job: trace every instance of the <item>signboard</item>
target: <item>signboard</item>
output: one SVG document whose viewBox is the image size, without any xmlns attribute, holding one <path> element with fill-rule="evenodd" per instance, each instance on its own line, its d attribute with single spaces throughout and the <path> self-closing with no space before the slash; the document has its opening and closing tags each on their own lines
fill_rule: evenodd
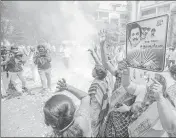
<svg viewBox="0 0 176 138">
<path fill-rule="evenodd" d="M 168 23 L 168 15 L 164 15 L 156 17 L 142 20 L 134 22 L 127 24 L 126 29 L 126 57 L 129 68 L 130 67 L 157 72 L 162 72 L 164 69 L 165 61 L 166 43 L 167 39 Z"/>
<path fill-rule="evenodd" d="M 153 102 L 155 103 L 151 104 L 147 110 L 140 115 L 142 116 L 139 116 L 137 120 L 136 120 L 132 123 L 129 125 L 128 129 L 130 137 L 141 137 L 145 136 L 145 135 L 152 127 L 156 125 L 159 119 L 159 116 L 157 106 L 157 102 Z"/>
</svg>

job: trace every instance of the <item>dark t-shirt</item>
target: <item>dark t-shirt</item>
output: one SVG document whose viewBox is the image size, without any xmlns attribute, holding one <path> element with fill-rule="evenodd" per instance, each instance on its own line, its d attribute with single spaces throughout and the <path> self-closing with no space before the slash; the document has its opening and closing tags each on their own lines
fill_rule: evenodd
<svg viewBox="0 0 176 138">
<path fill-rule="evenodd" d="M 16 63 L 14 58 L 11 58 L 9 62 L 7 64 L 7 70 L 10 72 L 21 72 L 23 70 L 22 65 L 24 63 L 20 62 Z"/>
</svg>

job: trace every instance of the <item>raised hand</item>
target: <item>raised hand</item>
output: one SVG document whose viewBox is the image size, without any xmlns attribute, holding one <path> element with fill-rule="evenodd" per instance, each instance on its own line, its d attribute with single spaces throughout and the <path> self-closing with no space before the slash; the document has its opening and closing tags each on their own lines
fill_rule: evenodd
<svg viewBox="0 0 176 138">
<path fill-rule="evenodd" d="M 65 79 L 62 78 L 62 80 L 59 80 L 57 84 L 57 88 L 56 86 L 57 89 L 56 92 L 60 92 L 68 89 Z"/>
<path fill-rule="evenodd" d="M 87 50 L 89 51 L 92 56 L 93 54 L 93 50 L 89 49 Z"/>
<path fill-rule="evenodd" d="M 118 64 L 118 68 L 120 71 L 124 71 L 122 70 L 127 69 L 127 64 L 126 60 L 122 60 L 124 61 L 120 61 Z"/>
<path fill-rule="evenodd" d="M 103 30 L 99 32 L 100 42 L 100 43 L 104 43 L 106 40 L 107 32 L 104 30 Z"/>
<path fill-rule="evenodd" d="M 97 48 L 98 49 L 96 45 L 95 44 L 94 51 L 97 52 Z"/>
<path fill-rule="evenodd" d="M 160 96 L 163 96 L 163 88 L 162 84 L 160 84 L 156 79 L 152 79 L 151 77 L 151 79 L 154 83 L 151 88 L 152 92 L 154 92 L 154 97 L 156 100 L 160 100 L 158 99 L 162 97 Z"/>
</svg>

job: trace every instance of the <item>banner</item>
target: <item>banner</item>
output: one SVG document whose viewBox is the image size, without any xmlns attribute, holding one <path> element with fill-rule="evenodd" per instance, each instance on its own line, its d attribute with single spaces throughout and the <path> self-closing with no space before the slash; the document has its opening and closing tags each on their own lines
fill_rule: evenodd
<svg viewBox="0 0 176 138">
<path fill-rule="evenodd" d="M 164 15 L 156 17 L 142 20 L 134 22 L 127 24 L 126 29 L 126 56 L 127 62 L 129 67 L 137 68 L 150 71 L 158 72 L 162 72 L 164 69 L 165 61 L 166 43 L 167 39 L 168 23 L 168 15 Z"/>
<path fill-rule="evenodd" d="M 159 120 L 159 116 L 157 106 L 157 102 L 153 102 L 155 103 L 151 104 L 147 110 L 140 115 L 142 116 L 139 116 L 137 120 L 136 120 L 131 124 L 129 125 L 128 129 L 130 137 L 140 137 L 145 136 L 146 133 L 155 125 L 156 125 Z M 163 129 L 161 128 L 160 128 L 161 130 Z"/>
</svg>

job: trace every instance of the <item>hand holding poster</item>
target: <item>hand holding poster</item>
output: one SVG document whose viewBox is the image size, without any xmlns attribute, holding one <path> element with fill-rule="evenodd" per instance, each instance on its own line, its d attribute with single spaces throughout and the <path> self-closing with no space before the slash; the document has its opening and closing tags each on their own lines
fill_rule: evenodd
<svg viewBox="0 0 176 138">
<path fill-rule="evenodd" d="M 158 72 L 160 72 L 164 70 L 165 59 L 166 43 L 167 39 L 168 19 L 168 15 L 163 15 L 156 17 L 147 19 L 127 24 L 126 49 L 126 56 L 127 62 L 130 67 L 138 68 L 140 69 Z"/>
</svg>

